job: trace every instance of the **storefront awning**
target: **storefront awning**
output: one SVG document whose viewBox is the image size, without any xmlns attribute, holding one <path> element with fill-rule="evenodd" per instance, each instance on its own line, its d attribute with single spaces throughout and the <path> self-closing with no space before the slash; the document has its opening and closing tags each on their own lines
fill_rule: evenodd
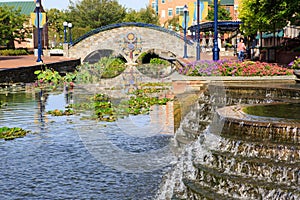
<svg viewBox="0 0 300 200">
<path fill-rule="evenodd" d="M 262 37 L 263 39 L 272 38 L 274 37 L 274 33 L 272 32 L 266 32 L 262 34 Z M 284 36 L 284 32 L 283 30 L 279 30 L 275 32 L 275 37 L 282 37 Z M 260 39 L 260 35 L 258 34 L 256 37 L 256 39 Z"/>
</svg>

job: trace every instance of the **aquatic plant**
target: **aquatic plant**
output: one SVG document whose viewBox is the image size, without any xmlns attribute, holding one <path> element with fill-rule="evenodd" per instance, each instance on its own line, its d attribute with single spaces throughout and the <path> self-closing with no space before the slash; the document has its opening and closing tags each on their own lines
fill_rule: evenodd
<svg viewBox="0 0 300 200">
<path fill-rule="evenodd" d="M 37 70 L 33 73 L 36 75 L 37 75 L 37 79 L 38 79 L 35 84 L 38 87 L 44 88 L 48 88 L 55 89 L 60 86 L 67 85 L 70 87 L 74 87 L 74 85 L 73 81 L 74 81 L 76 77 L 76 73 L 68 73 L 64 76 L 61 76 L 58 71 L 55 70 L 51 68 L 47 68 L 47 66 L 45 69 Z"/>
<path fill-rule="evenodd" d="M 31 131 L 27 131 L 21 128 L 15 127 L 11 128 L 4 126 L 5 127 L 0 127 L 0 138 L 6 140 L 11 140 L 17 138 L 23 137 L 27 135 L 26 134 L 30 132 Z"/>
<path fill-rule="evenodd" d="M 0 100 L 0 108 L 7 105 L 6 103 Z"/>
<path fill-rule="evenodd" d="M 67 108 L 67 109 L 63 111 L 64 110 L 61 110 L 57 109 L 48 111 L 47 113 L 52 115 L 53 116 L 61 116 L 68 115 L 66 116 L 71 115 L 75 114 L 74 113 L 74 110 L 69 108 Z"/>
<path fill-rule="evenodd" d="M 166 98 L 150 97 L 146 94 L 144 90 L 140 89 L 135 91 L 131 93 L 132 96 L 127 100 L 123 100 L 118 103 L 113 103 L 113 100 L 108 96 L 104 94 L 97 94 L 92 97 L 94 113 L 97 119 L 101 121 L 106 121 L 110 122 L 115 121 L 120 117 L 124 117 L 130 115 L 148 114 L 151 110 L 151 106 L 156 105 L 166 105 L 167 102 L 172 100 L 170 98 Z"/>
</svg>

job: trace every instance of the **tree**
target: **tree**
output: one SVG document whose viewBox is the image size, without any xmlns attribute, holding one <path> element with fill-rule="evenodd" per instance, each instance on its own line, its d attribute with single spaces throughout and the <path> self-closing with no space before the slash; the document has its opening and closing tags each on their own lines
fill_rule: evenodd
<svg viewBox="0 0 300 200">
<path fill-rule="evenodd" d="M 299 23 L 299 14 L 300 1 L 288 0 L 278 0 L 274 1 L 262 0 L 242 0 L 240 4 L 239 11 L 239 17 L 243 23 L 241 27 L 244 31 L 245 35 L 255 35 L 259 31 L 274 31 L 277 29 L 281 29 L 289 23 L 289 20 L 293 24 Z"/>
<path fill-rule="evenodd" d="M 54 8 L 47 11 L 47 16 L 48 22 L 47 20 L 48 26 L 48 30 L 49 40 L 54 42 L 55 44 L 60 43 L 63 41 L 63 37 L 64 33 L 63 34 L 64 29 L 63 24 L 64 21 L 67 21 L 67 16 L 65 12 L 59 10 Z"/>
<path fill-rule="evenodd" d="M 1 20 L 0 29 L 0 44 L 1 46 L 5 46 L 8 48 L 14 48 L 14 41 L 20 42 L 25 41 L 23 40 L 29 36 L 30 30 L 28 24 L 29 18 L 24 15 L 20 14 L 20 9 L 17 10 L 12 7 L 4 6 L 5 7 L 0 7 L 0 22 Z"/>
<path fill-rule="evenodd" d="M 90 27 L 90 29 L 94 29 L 103 26 L 115 23 L 121 23 L 125 17 L 126 13 L 126 9 L 122 6 L 115 0 L 87 0 L 77 1 L 76 5 L 72 0 L 70 2 L 68 17 L 75 26 L 83 28 L 86 27 Z"/>
<path fill-rule="evenodd" d="M 230 16 L 230 12 L 220 5 L 220 3 L 218 3 L 218 20 L 232 20 L 232 17 Z M 214 21 L 214 5 L 212 5 L 208 11 L 208 16 L 207 14 L 206 20 L 210 21 Z"/>
<path fill-rule="evenodd" d="M 157 15 L 156 15 L 154 10 L 149 6 L 147 8 L 143 8 L 138 11 L 138 12 L 130 8 L 125 17 L 124 22 L 140 22 L 152 24 L 158 25 L 159 23 L 159 19 Z"/>
</svg>

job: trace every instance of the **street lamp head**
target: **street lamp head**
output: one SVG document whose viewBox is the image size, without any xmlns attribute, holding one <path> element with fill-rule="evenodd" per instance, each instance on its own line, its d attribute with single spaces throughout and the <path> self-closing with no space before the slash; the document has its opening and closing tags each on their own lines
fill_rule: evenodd
<svg viewBox="0 0 300 200">
<path fill-rule="evenodd" d="M 183 11 L 186 13 L 188 10 L 188 6 L 186 5 L 184 5 Z"/>
<path fill-rule="evenodd" d="M 71 28 L 72 28 L 72 23 L 68 23 L 68 27 Z"/>
<path fill-rule="evenodd" d="M 64 21 L 66 22 L 63 22 L 63 26 L 66 27 L 68 26 L 68 22 Z"/>
<path fill-rule="evenodd" d="M 36 3 L 36 7 L 39 8 L 40 6 L 40 2 L 37 0 Z"/>
</svg>

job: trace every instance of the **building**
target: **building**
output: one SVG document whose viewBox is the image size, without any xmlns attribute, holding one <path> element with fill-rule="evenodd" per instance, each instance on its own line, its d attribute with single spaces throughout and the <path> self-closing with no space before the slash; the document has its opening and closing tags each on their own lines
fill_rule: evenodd
<svg viewBox="0 0 300 200">
<path fill-rule="evenodd" d="M 183 15 L 183 11 L 184 5 L 188 5 L 189 15 L 189 26 L 195 23 L 197 14 L 196 12 L 197 8 L 197 0 L 149 0 L 149 5 L 155 10 L 159 17 L 161 26 L 165 26 L 168 20 L 170 20 L 176 16 L 177 16 Z M 222 6 L 229 11 L 233 20 L 237 20 L 238 18 L 238 10 L 237 12 L 239 0 L 221 0 L 220 2 L 221 6 Z M 200 0 L 200 19 L 198 19 L 202 22 L 205 21 L 208 12 L 209 6 L 213 5 L 214 1 L 212 0 Z"/>
<path fill-rule="evenodd" d="M 33 33 L 31 38 L 26 38 L 25 41 L 21 42 L 22 43 L 15 42 L 15 48 L 18 48 L 37 49 L 38 44 L 37 35 L 37 29 L 33 27 L 32 21 L 31 18 L 31 13 L 35 12 L 36 5 L 34 1 L 30 1 L 22 1 L 4 2 L 0 2 L 0 7 L 5 7 L 3 6 L 12 7 L 16 10 L 20 9 L 20 13 L 25 15 L 28 19 L 28 23 L 24 25 L 32 29 L 32 33 Z M 48 47 L 48 27 L 46 23 L 43 27 L 42 32 L 42 40 L 41 40 L 43 49 Z M 41 12 L 45 12 L 42 5 L 41 6 Z"/>
</svg>

